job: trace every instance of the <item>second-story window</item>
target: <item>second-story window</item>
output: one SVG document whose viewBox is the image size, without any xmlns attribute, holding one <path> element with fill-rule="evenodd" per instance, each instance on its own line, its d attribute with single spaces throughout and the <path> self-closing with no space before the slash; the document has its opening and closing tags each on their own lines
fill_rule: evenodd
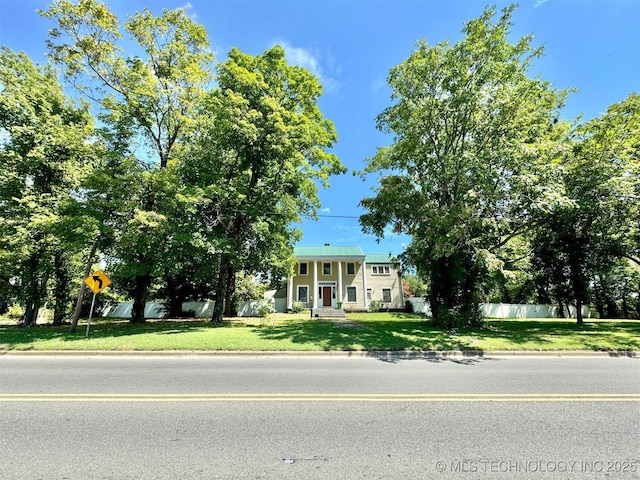
<svg viewBox="0 0 640 480">
<path fill-rule="evenodd" d="M 388 265 L 372 265 L 371 269 L 372 275 L 390 275 L 390 269 Z"/>
</svg>

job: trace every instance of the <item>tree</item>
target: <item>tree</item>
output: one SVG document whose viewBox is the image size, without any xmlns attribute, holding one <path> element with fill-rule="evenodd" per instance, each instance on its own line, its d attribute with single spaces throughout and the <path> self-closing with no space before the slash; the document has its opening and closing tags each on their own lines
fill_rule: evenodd
<svg viewBox="0 0 640 480">
<path fill-rule="evenodd" d="M 427 292 L 427 287 L 422 279 L 416 275 L 412 274 L 405 274 L 402 276 L 403 286 L 403 292 L 406 297 L 424 297 Z"/>
<path fill-rule="evenodd" d="M 561 163 L 563 189 L 568 201 L 547 212 L 541 217 L 534 241 L 537 246 L 536 259 L 540 271 L 548 274 L 554 287 L 558 291 L 557 298 L 566 300 L 576 305 L 578 325 L 583 322 L 581 308 L 590 298 L 590 285 L 599 285 L 598 291 L 606 296 L 596 300 L 596 305 L 607 300 L 606 289 L 602 282 L 619 265 L 621 259 L 637 261 L 637 235 L 640 210 L 639 182 L 640 118 L 640 95 L 632 94 L 625 100 L 609 107 L 604 115 L 578 126 L 573 134 L 571 150 L 567 151 Z"/>
<path fill-rule="evenodd" d="M 93 0 L 81 0 L 77 5 L 65 0 L 56 0 L 42 15 L 56 22 L 57 27 L 50 31 L 49 54 L 54 63 L 64 66 L 64 77 L 100 109 L 100 118 L 105 126 L 104 135 L 124 159 L 134 157 L 137 161 L 132 170 L 138 178 L 126 209 L 131 215 L 118 214 L 119 228 L 113 254 L 119 258 L 120 275 L 131 279 L 129 292 L 133 297 L 132 322 L 144 322 L 144 306 L 154 277 L 164 273 L 160 246 L 164 244 L 170 229 L 170 220 L 163 212 L 163 200 L 172 198 L 175 178 L 171 171 L 175 149 L 191 126 L 206 88 L 212 79 L 210 68 L 213 57 L 204 27 L 190 19 L 183 10 L 164 10 L 160 17 L 153 16 L 147 9 L 133 16 L 121 26 L 117 18 L 105 5 Z M 125 57 L 118 44 L 122 35 L 121 27 L 139 47 L 136 55 Z"/>
<path fill-rule="evenodd" d="M 7 133 L 7 140 L 0 147 L 0 168 L 3 177 L 0 186 L 0 258 L 5 275 L 20 277 L 20 298 L 25 307 L 24 326 L 32 326 L 36 321 L 39 310 L 46 300 L 51 277 L 53 278 L 54 324 L 62 323 L 69 301 L 68 289 L 72 273 L 72 260 L 86 245 L 93 231 L 93 223 L 82 215 L 80 206 L 84 200 L 81 188 L 83 179 L 92 168 L 93 150 L 88 142 L 93 133 L 93 120 L 86 105 L 79 105 L 66 97 L 53 68 L 35 66 L 26 55 L 2 47 L 0 54 L 0 128 Z"/>
<path fill-rule="evenodd" d="M 409 58 L 391 70 L 388 80 L 395 103 L 377 117 L 377 126 L 382 132 L 395 134 L 393 144 L 379 149 L 367 162 L 364 174 L 379 172 L 381 176 L 374 197 L 362 199 L 361 204 L 368 212 L 359 218 L 364 230 L 382 237 L 387 226 L 413 237 L 405 256 L 430 286 L 429 300 L 435 324 L 447 326 L 482 322 L 478 307 L 481 286 L 489 272 L 501 267 L 498 250 L 525 228 L 532 212 L 555 201 L 554 190 L 545 188 L 552 173 L 549 157 L 555 153 L 557 132 L 554 125 L 567 92 L 554 90 L 548 82 L 526 75 L 532 60 L 542 55 L 542 49 L 531 47 L 532 36 L 525 36 L 513 45 L 508 39 L 514 5 L 504 9 L 497 23 L 492 23 L 496 8 L 487 8 L 478 19 L 467 22 L 463 30 L 464 38 L 451 46 L 447 41 L 431 46 L 421 39 Z"/>
<path fill-rule="evenodd" d="M 333 124 L 322 116 L 317 104 L 322 89 L 317 78 L 303 68 L 288 65 L 284 58 L 284 50 L 277 46 L 256 57 L 232 48 L 227 60 L 218 66 L 218 87 L 211 92 L 203 106 L 199 132 L 192 149 L 185 153 L 182 174 L 186 187 L 183 194 L 192 214 L 199 219 L 197 236 L 206 246 L 210 261 L 218 267 L 213 323 L 222 322 L 224 303 L 231 307 L 236 273 L 241 271 L 249 275 L 263 273 L 275 278 L 286 276 L 293 267 L 293 246 L 300 233 L 290 226 L 304 215 L 315 215 L 319 203 L 315 179 L 326 185 L 329 175 L 344 172 L 344 168 L 336 156 L 326 151 L 337 140 Z"/>
</svg>

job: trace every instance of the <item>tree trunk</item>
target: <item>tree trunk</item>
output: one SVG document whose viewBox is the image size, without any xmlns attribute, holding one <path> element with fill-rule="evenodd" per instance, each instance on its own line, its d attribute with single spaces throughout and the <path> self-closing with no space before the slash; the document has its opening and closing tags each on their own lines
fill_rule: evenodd
<svg viewBox="0 0 640 480">
<path fill-rule="evenodd" d="M 577 297 L 576 300 L 576 307 L 577 313 L 576 311 L 577 324 L 581 326 L 584 322 L 583 323 L 582 306 L 583 306 L 581 297 Z"/>
<path fill-rule="evenodd" d="M 222 324 L 223 320 L 224 305 L 224 301 L 227 288 L 230 269 L 230 260 L 226 254 L 221 254 L 219 272 L 215 289 L 215 300 L 211 323 L 218 325 Z"/>
<path fill-rule="evenodd" d="M 54 254 L 54 273 L 55 277 L 54 294 L 54 306 L 53 325 L 57 326 L 62 325 L 67 312 L 67 305 L 69 300 L 68 295 L 68 291 L 70 279 L 68 272 L 68 266 L 63 253 L 57 250 Z"/>
<path fill-rule="evenodd" d="M 134 284 L 133 301 L 131 323 L 145 323 L 145 308 L 148 296 L 148 290 L 151 283 L 151 273 L 147 273 L 142 275 L 137 275 L 134 280 Z"/>
<path fill-rule="evenodd" d="M 574 247 L 568 251 L 569 260 L 570 280 L 574 299 L 577 311 L 576 316 L 578 325 L 583 324 L 582 311 L 582 306 L 583 302 L 586 298 L 586 285 L 582 263 L 586 257 L 583 253 L 583 245 L 578 236 L 572 230 L 571 235 L 571 243 Z"/>
<path fill-rule="evenodd" d="M 233 301 L 233 297 L 235 292 L 236 282 L 236 276 L 230 267 L 228 274 L 227 285 L 225 295 L 225 307 L 224 311 L 226 316 L 229 317 L 237 316 L 237 311 L 235 303 Z"/>
<path fill-rule="evenodd" d="M 170 318 L 177 318 L 183 316 L 182 307 L 183 300 L 181 297 L 178 287 L 179 281 L 175 275 L 170 275 L 166 269 L 165 271 L 165 280 L 167 291 L 167 300 L 168 314 Z"/>
<path fill-rule="evenodd" d="M 22 326 L 27 327 L 33 326 L 36 324 L 41 302 L 41 296 L 46 290 L 46 279 L 42 280 L 39 277 L 40 260 L 43 252 L 39 250 L 32 253 L 25 266 L 25 273 L 23 280 L 25 287 L 25 312 L 23 317 Z"/>
</svg>

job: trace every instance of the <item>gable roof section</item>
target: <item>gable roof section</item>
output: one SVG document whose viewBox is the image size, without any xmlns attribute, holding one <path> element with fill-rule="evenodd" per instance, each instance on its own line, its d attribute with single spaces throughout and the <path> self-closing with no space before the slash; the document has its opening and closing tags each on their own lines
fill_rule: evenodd
<svg viewBox="0 0 640 480">
<path fill-rule="evenodd" d="M 293 248 L 295 257 L 364 257 L 365 255 L 360 246 L 345 246 L 341 247 L 335 246 L 297 246 Z"/>
<path fill-rule="evenodd" d="M 366 254 L 366 262 L 375 264 L 390 263 L 397 263 L 397 260 L 394 261 L 394 256 L 390 254 Z"/>
</svg>

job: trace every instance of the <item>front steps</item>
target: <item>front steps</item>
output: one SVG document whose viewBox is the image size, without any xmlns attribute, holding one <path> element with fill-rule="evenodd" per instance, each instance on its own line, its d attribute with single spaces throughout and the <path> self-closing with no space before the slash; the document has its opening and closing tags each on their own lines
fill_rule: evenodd
<svg viewBox="0 0 640 480">
<path fill-rule="evenodd" d="M 343 309 L 339 309 L 328 307 L 324 307 L 322 308 L 316 308 L 311 310 L 311 318 L 326 319 L 331 319 L 329 320 L 338 319 L 346 319 L 345 311 Z"/>
</svg>

